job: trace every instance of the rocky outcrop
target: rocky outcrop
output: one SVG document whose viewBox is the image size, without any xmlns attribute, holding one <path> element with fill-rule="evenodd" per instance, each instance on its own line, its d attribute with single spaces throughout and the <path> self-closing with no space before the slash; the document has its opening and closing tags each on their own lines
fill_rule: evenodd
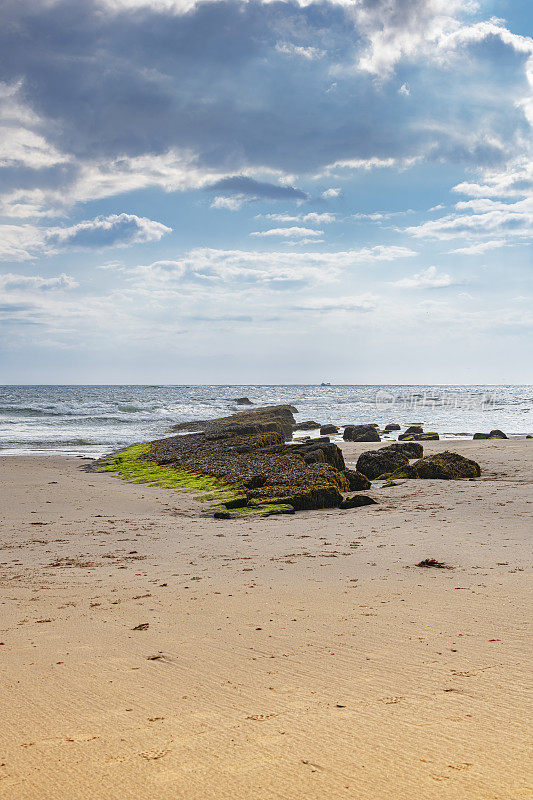
<svg viewBox="0 0 533 800">
<path fill-rule="evenodd" d="M 321 428 L 321 423 L 311 420 L 307 420 L 309 421 L 304 421 L 297 423 L 293 426 L 293 430 L 313 430 Z"/>
<path fill-rule="evenodd" d="M 406 430 L 403 435 L 408 435 L 419 434 L 423 433 L 423 429 L 422 426 L 418 425 L 410 425 Z"/>
<path fill-rule="evenodd" d="M 409 434 L 405 433 L 398 436 L 399 441 L 422 441 L 439 440 L 439 434 L 436 432 L 427 432 L 425 433 L 421 433 Z"/>
<path fill-rule="evenodd" d="M 409 464 L 409 458 L 397 450 L 386 448 L 381 448 L 378 450 L 365 452 L 360 455 L 357 462 L 357 470 L 364 475 L 371 481 L 386 473 L 390 473 L 399 468 Z"/>
<path fill-rule="evenodd" d="M 327 424 L 320 427 L 320 434 L 323 435 L 330 435 L 330 434 L 334 435 L 339 433 L 338 428 L 335 426 L 331 424 Z"/>
<path fill-rule="evenodd" d="M 349 509 L 360 507 L 373 504 L 376 504 L 377 501 L 370 497 L 365 495 L 354 495 L 354 496 L 346 498 L 340 503 L 340 508 L 344 510 Z"/>
<path fill-rule="evenodd" d="M 342 452 L 338 446 L 330 442 L 329 438 L 325 437 L 315 439 L 311 439 L 302 443 L 286 446 L 286 452 L 291 453 L 298 453 L 302 455 L 306 463 L 315 463 L 320 462 L 329 464 L 339 471 L 345 470 L 345 464 Z"/>
<path fill-rule="evenodd" d="M 397 451 L 408 457 L 408 459 L 419 458 L 423 457 L 423 446 L 417 442 L 409 441 L 403 441 L 401 442 L 395 442 L 389 445 L 385 448 L 380 448 L 380 451 L 389 450 Z"/>
<path fill-rule="evenodd" d="M 181 423 L 173 426 L 172 431 L 200 431 L 206 433 L 214 434 L 218 431 L 231 432 L 242 435 L 262 434 L 271 431 L 277 431 L 287 439 L 292 438 L 292 433 L 295 422 L 293 414 L 298 411 L 293 405 L 276 405 L 261 407 L 210 420 L 199 420 Z"/>
<path fill-rule="evenodd" d="M 475 433 L 472 439 L 506 439 L 508 438 L 505 433 L 498 429 L 494 429 L 488 433 Z"/>
<path fill-rule="evenodd" d="M 370 480 L 362 473 L 357 470 L 345 469 L 344 474 L 348 482 L 350 491 L 359 491 L 368 489 L 372 486 Z"/>
<path fill-rule="evenodd" d="M 345 473 L 346 468 L 342 451 L 325 436 L 294 444 L 286 444 L 285 437 L 292 439 L 293 409 L 289 406 L 273 406 L 232 415 L 227 417 L 195 423 L 201 430 L 154 441 L 128 450 L 128 474 L 148 475 L 153 482 L 154 469 L 166 485 L 208 485 L 223 500 L 216 510 L 225 513 L 288 513 L 292 510 L 338 507 L 343 499 L 342 493 L 350 490 L 353 483 Z M 189 428 L 192 423 L 187 423 L 179 428 Z M 134 448 L 139 455 L 132 456 Z M 111 465 L 108 458 L 106 470 Z"/>
<path fill-rule="evenodd" d="M 234 401 L 237 405 L 253 405 L 252 401 L 247 397 L 241 397 L 239 398 L 235 398 Z"/>
<path fill-rule="evenodd" d="M 412 464 L 401 467 L 392 473 L 391 478 L 413 478 L 455 480 L 479 477 L 481 473 L 479 463 L 447 450 L 418 460 Z"/>
<path fill-rule="evenodd" d="M 384 429 L 386 432 L 398 430 L 401 430 L 401 426 L 395 423 L 391 423 L 386 425 Z"/>
<path fill-rule="evenodd" d="M 345 427 L 343 434 L 344 441 L 361 442 L 380 442 L 381 439 L 374 425 L 358 425 L 356 426 L 350 425 Z"/>
</svg>

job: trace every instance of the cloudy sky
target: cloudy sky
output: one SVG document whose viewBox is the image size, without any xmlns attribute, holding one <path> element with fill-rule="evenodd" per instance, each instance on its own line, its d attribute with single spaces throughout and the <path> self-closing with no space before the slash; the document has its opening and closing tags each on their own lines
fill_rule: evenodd
<svg viewBox="0 0 533 800">
<path fill-rule="evenodd" d="M 531 276 L 533 225 L 533 7 L 529 0 L 250 0 L 1 0 L 0 55 L 0 383 L 435 383 L 533 383 L 529 346 L 533 329 Z"/>
</svg>

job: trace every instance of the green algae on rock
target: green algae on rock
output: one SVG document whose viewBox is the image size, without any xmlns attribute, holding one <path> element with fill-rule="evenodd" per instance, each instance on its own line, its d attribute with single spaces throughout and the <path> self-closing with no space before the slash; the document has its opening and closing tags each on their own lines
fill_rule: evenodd
<svg viewBox="0 0 533 800">
<path fill-rule="evenodd" d="M 480 477 L 481 471 L 479 464 L 456 453 L 445 451 L 444 452 L 424 457 L 411 464 L 399 468 L 387 475 L 387 479 L 404 478 L 411 478 L 457 480 Z"/>
<path fill-rule="evenodd" d="M 255 514 L 290 513 L 297 510 L 338 507 L 343 500 L 341 492 L 349 491 L 350 484 L 344 472 L 345 465 L 341 450 L 326 437 L 296 445 L 286 445 L 280 419 L 286 427 L 292 414 L 291 406 L 274 406 L 206 422 L 202 431 L 170 437 L 135 446 L 96 462 L 94 470 L 115 472 L 127 480 L 170 488 L 209 492 L 209 499 L 218 501 L 217 511 L 232 511 L 236 514 Z"/>
</svg>

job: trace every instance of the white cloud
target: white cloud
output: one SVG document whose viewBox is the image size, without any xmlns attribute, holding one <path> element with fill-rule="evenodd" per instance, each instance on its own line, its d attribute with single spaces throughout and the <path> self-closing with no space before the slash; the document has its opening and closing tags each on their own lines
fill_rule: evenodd
<svg viewBox="0 0 533 800">
<path fill-rule="evenodd" d="M 357 250 L 325 253 L 313 252 L 267 252 L 197 248 L 190 251 L 180 259 L 161 261 L 134 267 L 119 267 L 118 270 L 137 282 L 138 287 L 145 287 L 154 283 L 161 285 L 173 284 L 180 285 L 189 284 L 210 289 L 215 284 L 236 282 L 241 289 L 244 284 L 260 284 L 321 283 L 337 280 L 341 273 L 354 267 L 382 261 L 391 261 L 416 255 L 413 251 L 403 247 L 389 246 L 376 246 Z"/>
<path fill-rule="evenodd" d="M 381 221 L 389 219 L 393 217 L 413 213 L 413 209 L 406 209 L 406 210 L 394 212 L 373 212 L 369 213 L 359 212 L 352 215 L 352 218 L 356 220 L 367 220 L 380 223 Z"/>
<path fill-rule="evenodd" d="M 242 206 L 245 201 L 245 198 L 239 197 L 234 197 L 216 196 L 211 203 L 211 208 L 220 209 L 224 209 L 234 211 L 239 210 Z"/>
<path fill-rule="evenodd" d="M 250 236 L 259 237 L 271 237 L 294 238 L 303 238 L 310 239 L 315 237 L 319 237 L 323 234 L 323 230 L 314 230 L 309 228 L 294 226 L 286 228 L 274 228 L 263 231 L 256 231 L 249 234 Z"/>
<path fill-rule="evenodd" d="M 486 170 L 483 174 L 483 183 L 463 182 L 453 187 L 453 191 L 476 198 L 512 197 L 527 196 L 533 189 L 533 161 L 528 158 L 524 158 L 518 162 L 507 164 L 505 170 Z"/>
<path fill-rule="evenodd" d="M 431 266 L 426 269 L 409 277 L 401 279 L 392 284 L 399 288 L 441 288 L 451 286 L 454 282 L 449 274 L 443 273 L 439 274 L 435 266 Z"/>
<path fill-rule="evenodd" d="M 91 220 L 86 220 L 72 226 L 51 228 L 46 231 L 46 240 L 54 245 L 84 248 L 96 248 L 112 246 L 121 246 L 158 241 L 165 235 L 172 232 L 171 228 L 157 221 L 131 214 L 123 213 L 97 217 Z"/>
<path fill-rule="evenodd" d="M 0 290 L 7 291 L 21 291 L 30 292 L 34 291 L 67 290 L 76 288 L 79 284 L 73 277 L 63 273 L 55 277 L 47 278 L 37 275 L 21 275 L 13 273 L 4 273 L 0 275 Z"/>
<path fill-rule="evenodd" d="M 310 212 L 303 214 L 293 215 L 285 213 L 269 213 L 262 215 L 257 215 L 256 219 L 263 218 L 282 223 L 299 222 L 321 225 L 322 224 L 330 224 L 335 222 L 336 216 L 334 213 L 324 212 L 325 213 L 315 212 Z"/>
<path fill-rule="evenodd" d="M 35 251 L 42 247 L 44 240 L 44 236 L 42 231 L 34 226 L 30 225 L 0 225 L 0 260 L 5 261 L 21 261 L 28 260 L 34 257 Z"/>
<path fill-rule="evenodd" d="M 312 60 L 320 58 L 325 55 L 325 51 L 314 47 L 306 47 L 287 42 L 276 43 L 275 50 L 281 53 L 292 56 L 298 56 L 308 60 Z"/>
<path fill-rule="evenodd" d="M 326 312 L 335 311 L 361 311 L 365 312 L 375 310 L 377 303 L 377 298 L 371 294 L 367 293 L 360 296 L 350 296 L 335 298 L 329 298 L 323 297 L 304 300 L 298 305 L 293 306 L 294 310 Z"/>
<path fill-rule="evenodd" d="M 458 211 L 472 211 L 472 214 L 454 213 L 414 226 L 403 229 L 407 233 L 418 238 L 431 238 L 443 240 L 460 237 L 475 236 L 497 235 L 509 237 L 521 237 L 533 235 L 533 197 L 513 203 L 496 202 L 489 199 L 483 199 L 460 202 L 456 207 Z"/>
<path fill-rule="evenodd" d="M 460 248 L 453 249 L 447 252 L 450 254 L 456 254 L 475 255 L 482 254 L 490 250 L 506 246 L 506 242 L 501 240 L 492 240 L 485 242 L 480 242 L 475 244 Z"/>
<path fill-rule="evenodd" d="M 322 195 L 323 198 L 326 199 L 336 198 L 340 196 L 342 192 L 343 191 L 339 188 L 331 187 L 323 192 Z"/>
<path fill-rule="evenodd" d="M 62 227 L 40 227 L 27 224 L 21 225 L 0 225 L 0 261 L 20 261 L 32 259 L 41 254 L 50 255 L 63 248 L 86 249 L 96 249 L 114 246 L 125 246 L 154 241 L 158 241 L 172 229 L 158 222 L 142 217 L 123 213 L 87 220 L 72 226 Z"/>
<path fill-rule="evenodd" d="M 403 83 L 400 87 L 398 91 L 398 93 L 404 96 L 409 96 L 410 94 L 410 90 L 407 84 Z"/>
</svg>

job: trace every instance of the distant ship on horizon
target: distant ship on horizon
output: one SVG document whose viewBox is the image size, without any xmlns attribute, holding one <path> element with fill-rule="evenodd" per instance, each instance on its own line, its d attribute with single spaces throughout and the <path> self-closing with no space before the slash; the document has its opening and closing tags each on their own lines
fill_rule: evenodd
<svg viewBox="0 0 533 800">
<path fill-rule="evenodd" d="M 331 386 L 331 383 L 329 382 L 323 382 L 319 385 L 323 387 L 327 386 Z"/>
</svg>

